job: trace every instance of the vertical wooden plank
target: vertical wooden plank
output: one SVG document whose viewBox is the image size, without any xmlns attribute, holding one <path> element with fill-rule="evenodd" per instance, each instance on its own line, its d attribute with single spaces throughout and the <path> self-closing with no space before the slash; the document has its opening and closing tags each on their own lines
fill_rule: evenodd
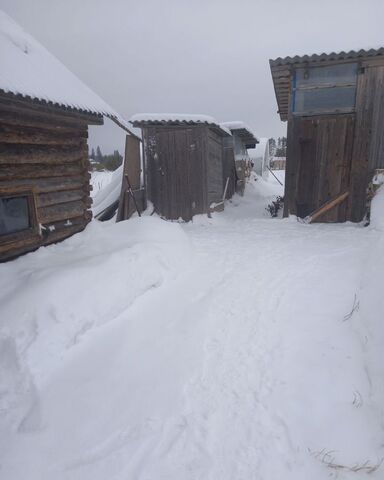
<svg viewBox="0 0 384 480">
<path fill-rule="evenodd" d="M 131 202 L 125 197 L 129 196 L 128 191 L 128 185 L 126 179 L 127 174 L 133 191 L 139 190 L 141 186 L 141 170 L 140 147 L 140 140 L 134 136 L 128 135 L 126 136 L 125 155 L 123 170 L 123 175 L 117 217 L 117 221 L 121 221 L 130 217 L 134 211 L 135 208 L 133 202 Z"/>
<path fill-rule="evenodd" d="M 373 69 L 367 68 L 363 72 L 358 75 L 357 87 L 356 104 L 355 136 L 353 146 L 350 181 L 350 194 L 348 199 L 347 218 L 352 221 L 361 221 L 364 215 L 368 166 L 369 158 L 369 146 L 371 142 L 371 135 L 373 104 L 373 96 L 371 92 L 375 90 Z"/>
<path fill-rule="evenodd" d="M 295 214 L 296 212 L 293 199 L 295 197 L 296 187 L 297 159 L 297 144 L 298 146 L 296 131 L 296 124 L 299 119 L 290 116 L 288 121 L 287 130 L 287 148 L 286 169 L 285 176 L 284 199 L 284 209 L 283 216 L 287 217 L 291 214 Z"/>
</svg>

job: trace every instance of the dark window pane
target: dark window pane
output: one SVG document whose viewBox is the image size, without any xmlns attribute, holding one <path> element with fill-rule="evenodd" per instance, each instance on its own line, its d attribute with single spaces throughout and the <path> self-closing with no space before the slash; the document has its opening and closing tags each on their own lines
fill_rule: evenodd
<svg viewBox="0 0 384 480">
<path fill-rule="evenodd" d="M 296 90 L 294 93 L 295 97 L 294 106 L 294 112 L 299 113 L 319 112 L 326 111 L 326 112 L 340 110 L 352 110 L 355 105 L 356 86 L 351 87 L 342 87 L 324 88 L 305 90 Z"/>
<path fill-rule="evenodd" d="M 304 68 L 300 68 L 296 70 L 296 88 L 307 86 L 319 86 L 328 84 L 332 85 L 343 84 L 356 84 L 357 74 L 357 63 L 342 64 L 331 66 Z"/>
<path fill-rule="evenodd" d="M 19 197 L 0 197 L 0 235 L 8 234 L 17 232 L 28 229 L 30 225 L 29 215 L 28 196 L 21 196 Z"/>
</svg>

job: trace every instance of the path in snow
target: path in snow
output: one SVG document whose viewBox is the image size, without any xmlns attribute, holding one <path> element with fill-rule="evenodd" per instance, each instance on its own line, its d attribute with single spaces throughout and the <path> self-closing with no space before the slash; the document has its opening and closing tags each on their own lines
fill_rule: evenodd
<svg viewBox="0 0 384 480">
<path fill-rule="evenodd" d="M 377 231 L 354 225 L 302 225 L 293 220 L 272 219 L 265 216 L 265 204 L 271 195 L 281 193 L 277 184 L 260 181 L 248 187 L 248 194 L 211 219 L 200 217 L 182 227 L 191 244 L 188 249 L 172 247 L 175 259 L 169 259 L 161 251 L 174 235 L 175 225 L 163 224 L 164 234 L 158 229 L 159 244 L 138 246 L 128 266 L 138 257 L 146 269 L 142 254 L 150 247 L 152 271 L 141 278 L 141 294 L 115 310 L 119 312 L 111 322 L 86 330 L 81 340 L 63 354 L 63 364 L 38 388 L 37 399 L 24 423 L 30 427 L 12 435 L 2 466 L 7 479 L 25 478 L 27 471 L 29 479 L 156 480 L 309 480 L 366 478 L 352 473 L 327 468 L 316 453 L 332 451 L 335 461 L 348 465 L 378 462 L 383 454 L 382 406 L 373 392 L 382 372 L 376 359 L 376 377 L 373 377 L 366 350 L 376 333 L 364 327 L 364 305 L 346 322 L 344 317 L 351 309 L 355 296 L 364 299 L 361 278 L 370 248 L 380 238 Z M 114 291 L 124 279 L 119 270 L 119 284 L 114 285 L 113 265 L 106 280 L 106 291 Z M 156 219 L 146 219 L 146 227 L 157 228 Z M 380 479 L 382 472 L 378 471 L 367 478 Z M 180 259 L 190 251 L 190 264 Z M 355 404 L 356 392 L 361 395 L 362 403 Z M 100 257 L 101 264 L 109 265 L 107 257 Z M 108 305 L 99 301 L 104 315 Z M 121 294 L 114 293 L 114 300 L 121 302 Z M 173 275 L 175 262 L 179 264 L 179 271 Z"/>
</svg>

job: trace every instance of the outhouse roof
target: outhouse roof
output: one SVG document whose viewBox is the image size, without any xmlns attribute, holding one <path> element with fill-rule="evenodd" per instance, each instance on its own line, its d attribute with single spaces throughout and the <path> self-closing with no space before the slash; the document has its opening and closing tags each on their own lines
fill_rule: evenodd
<svg viewBox="0 0 384 480">
<path fill-rule="evenodd" d="M 228 122 L 222 122 L 220 125 L 225 128 L 229 129 L 233 133 L 234 133 L 243 140 L 247 148 L 255 148 L 256 144 L 259 143 L 259 139 L 256 137 L 251 128 L 241 121 L 232 121 Z"/>
<path fill-rule="evenodd" d="M 283 58 L 279 57 L 273 60 L 269 60 L 279 112 L 281 120 L 285 121 L 288 117 L 289 105 L 289 98 L 291 87 L 291 78 L 295 67 L 302 67 L 306 65 L 320 66 L 325 64 L 330 65 L 328 64 L 343 62 L 343 63 L 378 57 L 384 57 L 384 47 L 376 49 L 343 51 L 336 53 L 335 52 L 298 56 L 288 56 Z"/>
<path fill-rule="evenodd" d="M 220 124 L 212 117 L 207 115 L 199 114 L 169 113 L 144 113 L 133 115 L 130 120 L 130 123 L 135 127 L 154 125 L 205 125 L 213 128 L 219 132 L 222 136 L 230 136 L 231 134 L 230 130 Z"/>
</svg>

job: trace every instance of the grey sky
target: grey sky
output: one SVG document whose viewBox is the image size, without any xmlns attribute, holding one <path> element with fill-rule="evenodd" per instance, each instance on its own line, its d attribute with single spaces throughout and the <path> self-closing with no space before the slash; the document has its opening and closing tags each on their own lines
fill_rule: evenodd
<svg viewBox="0 0 384 480">
<path fill-rule="evenodd" d="M 63 62 L 72 71 L 127 119 L 134 113 L 161 112 L 201 113 L 214 116 L 218 121 L 242 120 L 248 123 L 259 136 L 282 136 L 287 126 L 279 121 L 268 60 L 280 56 L 376 47 L 384 45 L 382 21 L 384 17 L 384 2 L 380 0 L 269 0 L 108 0 L 0 0 L 0 8 L 10 15 Z M 105 127 L 92 127 L 90 138 L 91 147 L 99 144 L 105 153 L 117 148 L 123 150 L 124 132 L 107 121 Z"/>
</svg>

